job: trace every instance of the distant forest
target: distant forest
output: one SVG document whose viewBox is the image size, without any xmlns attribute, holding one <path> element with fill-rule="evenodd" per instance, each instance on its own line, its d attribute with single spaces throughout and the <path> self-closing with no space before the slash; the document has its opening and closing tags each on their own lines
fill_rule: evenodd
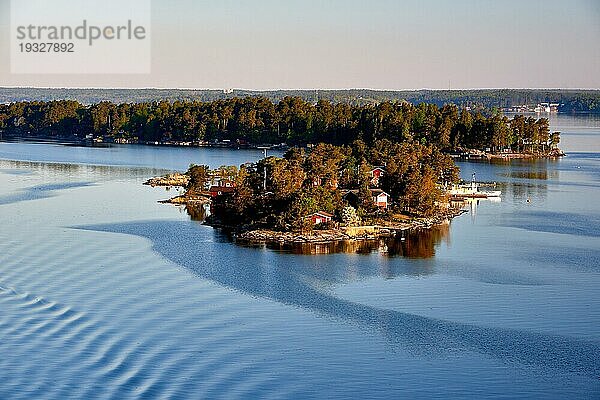
<svg viewBox="0 0 600 400">
<path fill-rule="evenodd" d="M 510 118 L 495 110 L 471 110 L 451 104 L 441 106 L 423 103 L 416 105 L 401 101 L 387 101 L 374 104 L 354 105 L 342 102 L 335 103 L 322 99 L 314 103 L 298 97 L 286 97 L 277 103 L 261 96 L 210 101 L 119 103 L 102 102 L 90 105 L 68 100 L 41 102 L 18 102 L 0 105 L 0 132 L 3 136 L 57 138 L 100 138 L 104 141 L 177 143 L 225 142 L 240 145 L 274 144 L 303 145 L 313 143 L 327 143 L 337 145 L 347 145 L 359 140 L 371 146 L 384 139 L 394 143 L 416 143 L 427 146 L 432 145 L 443 151 L 462 149 L 490 149 L 494 151 L 509 149 L 519 152 L 545 152 L 557 146 L 560 140 L 558 133 L 550 133 L 548 119 L 519 115 Z"/>
<path fill-rule="evenodd" d="M 134 103 L 164 101 L 199 101 L 206 102 L 236 98 L 261 97 L 277 103 L 287 97 L 298 97 L 313 104 L 321 100 L 326 100 L 332 103 L 346 103 L 352 105 L 374 104 L 386 101 L 406 101 L 413 104 L 426 103 L 441 106 L 452 103 L 460 107 L 483 108 L 507 108 L 521 105 L 547 102 L 560 104 L 558 112 L 575 113 L 581 112 L 600 113 L 600 90 L 542 89 L 503 89 L 386 91 L 360 89 L 342 90 L 281 90 L 267 91 L 227 90 L 141 89 L 86 89 L 0 88 L 0 102 L 72 100 L 88 105 L 106 101 L 117 103 Z"/>
</svg>

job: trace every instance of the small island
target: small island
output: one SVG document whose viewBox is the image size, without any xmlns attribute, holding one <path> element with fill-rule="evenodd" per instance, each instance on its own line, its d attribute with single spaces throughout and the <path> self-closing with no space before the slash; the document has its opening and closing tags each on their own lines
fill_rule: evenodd
<svg viewBox="0 0 600 400">
<path fill-rule="evenodd" d="M 394 143 L 384 139 L 371 146 L 360 140 L 355 141 L 349 146 L 337 146 L 322 143 L 307 149 L 293 148 L 287 151 L 283 157 L 266 157 L 258 162 L 236 166 L 225 166 L 212 171 L 206 166 L 193 164 L 185 174 L 175 174 L 149 180 L 146 184 L 156 186 L 185 186 L 185 194 L 166 201 L 175 204 L 185 204 L 191 215 L 199 215 L 205 224 L 231 232 L 237 241 L 293 243 L 324 243 L 346 240 L 367 240 L 393 236 L 412 228 L 427 228 L 447 222 L 462 211 L 459 207 L 452 207 L 450 189 L 459 181 L 458 170 L 451 157 L 441 152 L 437 147 L 413 143 Z M 201 210 L 210 205 L 207 215 Z"/>
</svg>

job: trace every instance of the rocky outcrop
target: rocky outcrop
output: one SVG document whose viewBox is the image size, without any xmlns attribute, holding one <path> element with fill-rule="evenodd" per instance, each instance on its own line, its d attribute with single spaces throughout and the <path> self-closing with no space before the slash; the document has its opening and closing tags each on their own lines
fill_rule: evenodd
<svg viewBox="0 0 600 400">
<path fill-rule="evenodd" d="M 179 173 L 173 173 L 175 174 L 170 174 L 162 177 L 158 177 L 152 178 L 145 182 L 144 181 L 144 185 L 155 187 L 159 186 L 168 187 L 186 187 L 189 182 L 189 178 L 187 175 Z"/>
<path fill-rule="evenodd" d="M 400 234 L 405 231 L 412 229 L 429 229 L 436 225 L 447 224 L 453 218 L 465 212 L 464 210 L 449 210 L 449 211 L 435 217 L 427 218 L 417 218 L 402 222 L 394 222 L 390 221 L 377 225 L 345 227 L 341 227 L 337 229 L 323 230 L 317 230 L 306 232 L 277 231 L 273 230 L 263 229 L 248 230 L 234 235 L 236 239 L 243 242 L 256 243 L 269 243 L 294 244 L 311 243 L 320 244 L 341 241 L 370 240 L 395 236 Z M 208 223 L 208 225 L 227 229 L 227 227 L 218 226 L 214 224 Z"/>
<path fill-rule="evenodd" d="M 252 230 L 236 235 L 237 240 L 249 242 L 261 242 L 298 243 L 326 243 L 343 240 L 349 240 L 353 238 L 338 230 L 316 231 L 303 233 L 301 232 L 288 232 L 265 230 Z"/>
<path fill-rule="evenodd" d="M 167 200 L 160 201 L 160 203 L 166 204 L 183 205 L 196 205 L 209 204 L 211 201 L 208 196 L 190 196 L 180 195 L 182 196 L 177 196 Z"/>
</svg>

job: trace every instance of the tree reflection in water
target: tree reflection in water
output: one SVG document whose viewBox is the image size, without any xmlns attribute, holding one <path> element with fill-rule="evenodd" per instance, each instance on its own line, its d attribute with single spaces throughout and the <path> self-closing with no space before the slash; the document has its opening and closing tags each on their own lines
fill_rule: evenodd
<svg viewBox="0 0 600 400">
<path fill-rule="evenodd" d="M 408 231 L 394 237 L 370 240 L 337 241 L 329 243 L 308 243 L 290 244 L 270 243 L 265 245 L 268 249 L 287 252 L 294 254 L 315 255 L 342 253 L 369 254 L 375 252 L 391 257 L 424 258 L 430 258 L 435 256 L 435 247 L 441 243 L 442 239 L 448 238 L 449 230 L 449 224 L 444 224 L 428 229 L 416 229 Z"/>
<path fill-rule="evenodd" d="M 275 242 L 262 244 L 237 242 L 238 244 L 247 247 L 266 248 L 277 251 L 302 255 L 321 255 L 341 253 L 368 254 L 377 252 L 390 257 L 425 258 L 431 258 L 435 256 L 435 248 L 444 239 L 448 238 L 450 226 L 450 222 L 427 229 L 415 229 L 406 231 L 393 237 L 367 240 L 353 240 L 335 241 L 327 243 L 279 243 Z M 189 204 L 184 208 L 193 221 L 203 222 L 210 213 L 210 205 L 200 204 L 195 205 Z"/>
<path fill-rule="evenodd" d="M 393 237 L 367 240 L 348 240 L 325 243 L 274 243 L 256 244 L 238 242 L 239 245 L 250 247 L 265 248 L 272 250 L 294 254 L 309 255 L 321 255 L 341 253 L 368 254 L 377 252 L 390 257 L 425 258 L 431 258 L 435 256 L 435 248 L 444 239 L 448 239 L 450 224 L 445 223 L 428 229 L 415 229 L 406 231 Z M 203 222 L 210 213 L 210 206 L 203 204 L 188 205 L 184 208 L 193 221 Z"/>
<path fill-rule="evenodd" d="M 209 206 L 206 204 L 199 204 L 195 205 L 193 204 L 189 204 L 185 206 L 185 210 L 193 221 L 204 222 L 207 217 L 208 217 L 209 213 Z"/>
<path fill-rule="evenodd" d="M 402 257 L 418 259 L 431 258 L 435 256 L 435 247 L 441 243 L 442 239 L 449 240 L 449 225 L 446 224 L 428 229 L 416 229 L 394 237 L 369 240 L 356 240 L 336 241 L 328 243 L 271 243 L 257 244 L 238 242 L 242 246 L 258 248 L 265 248 L 276 251 L 301 255 L 323 255 L 340 253 L 355 254 L 369 254 L 377 252 L 387 257 Z"/>
</svg>

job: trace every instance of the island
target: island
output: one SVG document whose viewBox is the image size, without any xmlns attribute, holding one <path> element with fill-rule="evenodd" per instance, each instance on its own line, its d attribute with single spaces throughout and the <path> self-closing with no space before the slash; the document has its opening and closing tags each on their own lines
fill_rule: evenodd
<svg viewBox="0 0 600 400">
<path fill-rule="evenodd" d="M 71 141 L 83 145 L 138 144 L 172 146 L 199 146 L 238 148 L 274 147 L 284 149 L 325 143 L 337 146 L 351 146 L 354 141 L 362 141 L 371 147 L 384 140 L 396 143 L 416 143 L 426 146 L 435 146 L 441 151 L 454 157 L 508 159 L 513 158 L 554 157 L 563 155 L 558 149 L 560 132 L 550 132 L 548 118 L 539 114 L 506 116 L 497 108 L 492 109 L 478 106 L 441 105 L 421 103 L 415 104 L 402 100 L 390 100 L 357 104 L 320 99 L 312 101 L 297 97 L 285 97 L 276 102 L 260 96 L 208 101 L 161 101 L 117 104 L 105 101 L 93 104 L 82 104 L 73 100 L 0 103 L 0 139 L 22 139 Z"/>
<path fill-rule="evenodd" d="M 417 143 L 395 143 L 384 139 L 371 146 L 358 139 L 349 146 L 339 146 L 323 143 L 307 148 L 296 147 L 287 151 L 283 157 L 267 157 L 255 163 L 247 163 L 240 166 L 224 166 L 213 171 L 204 165 L 192 165 L 185 174 L 174 174 L 149 180 L 146 184 L 154 186 L 185 186 L 185 193 L 167 201 L 176 204 L 185 204 L 192 216 L 199 216 L 205 224 L 230 232 L 238 242 L 323 243 L 346 240 L 367 240 L 398 235 L 409 229 L 426 228 L 445 223 L 463 211 L 453 204 L 450 190 L 459 180 L 457 167 L 450 156 L 443 153 L 435 146 L 428 146 Z"/>
</svg>

